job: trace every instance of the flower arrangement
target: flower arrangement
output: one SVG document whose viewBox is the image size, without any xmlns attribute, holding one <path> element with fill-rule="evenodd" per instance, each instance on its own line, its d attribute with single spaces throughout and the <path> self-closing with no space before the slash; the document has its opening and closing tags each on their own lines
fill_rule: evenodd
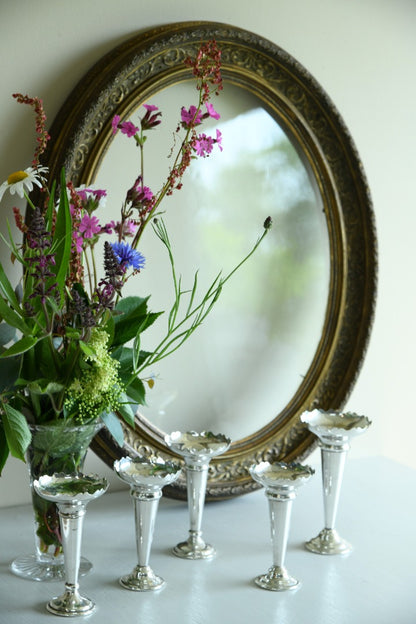
<svg viewBox="0 0 416 624">
<path fill-rule="evenodd" d="M 113 133 L 121 132 L 138 146 L 140 165 L 137 177 L 125 196 L 118 219 L 102 224 L 99 214 L 106 197 L 106 190 L 91 188 L 75 188 L 63 170 L 59 181 L 47 182 L 48 169 L 40 163 L 49 138 L 42 100 L 18 94 L 14 95 L 18 102 L 31 106 L 35 110 L 37 146 L 31 166 L 11 174 L 0 187 L 0 201 L 6 191 L 27 200 L 27 219 L 14 207 L 15 222 L 22 235 L 22 242 L 14 241 L 10 227 L 8 236 L 0 236 L 11 252 L 12 261 L 20 263 L 23 276 L 15 289 L 8 278 L 4 267 L 0 264 L 0 472 L 9 454 L 22 459 L 30 442 L 30 424 L 55 424 L 64 420 L 75 425 L 92 423 L 100 418 L 117 441 L 122 445 L 123 437 L 119 414 L 133 427 L 135 406 L 145 403 L 146 385 L 152 387 L 153 380 L 143 376 L 143 371 L 171 354 L 183 344 L 204 320 L 216 302 L 225 284 L 239 267 L 253 254 L 271 225 L 270 218 L 266 219 L 263 232 L 245 258 L 224 277 L 220 272 L 203 295 L 198 294 L 197 272 L 191 288 L 184 290 L 176 273 L 173 252 L 160 209 L 162 199 L 181 189 L 185 172 L 195 158 L 205 158 L 215 149 L 223 150 L 221 133 L 217 130 L 215 136 L 209 136 L 200 130 L 206 118 L 220 118 L 211 101 L 213 95 L 221 92 L 220 52 L 213 40 L 201 46 L 196 58 L 184 61 L 196 79 L 197 104 L 181 108 L 177 130 L 177 152 L 171 154 L 172 163 L 166 180 L 155 194 L 145 183 L 143 169 L 145 142 L 162 121 L 162 112 L 152 105 L 144 105 L 144 111 L 137 125 L 116 115 L 112 121 Z M 173 304 L 167 315 L 166 331 L 162 341 L 150 351 L 141 349 L 141 336 L 163 313 L 148 310 L 148 297 L 122 296 L 123 287 L 130 278 L 140 279 L 140 272 L 145 269 L 145 259 L 139 250 L 143 233 L 149 224 L 168 252 L 173 282 Z M 103 275 L 98 268 L 97 251 L 102 254 Z M 37 202 L 31 199 L 33 188 L 37 187 Z"/>
</svg>

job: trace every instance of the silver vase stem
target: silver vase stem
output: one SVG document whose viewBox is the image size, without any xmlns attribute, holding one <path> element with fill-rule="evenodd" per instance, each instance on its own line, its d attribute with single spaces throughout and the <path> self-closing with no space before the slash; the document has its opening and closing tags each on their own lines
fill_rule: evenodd
<svg viewBox="0 0 416 624">
<path fill-rule="evenodd" d="M 325 528 L 334 530 L 338 506 L 346 458 L 349 450 L 349 445 L 335 446 L 323 443 L 321 443 L 322 482 L 323 490 Z"/>
<path fill-rule="evenodd" d="M 324 517 L 325 525 L 323 530 L 314 538 L 308 541 L 305 545 L 308 550 L 317 554 L 335 555 L 338 554 L 346 554 L 351 551 L 352 547 L 347 541 L 340 537 L 335 528 L 335 524 L 338 508 L 340 494 L 344 471 L 345 463 L 350 446 L 347 441 L 329 440 L 321 439 L 319 443 L 321 450 L 322 480 L 324 509 Z"/>
<path fill-rule="evenodd" d="M 207 482 L 208 470 L 208 464 L 187 463 L 187 487 L 188 503 L 190 523 L 190 531 L 196 533 L 201 533 L 202 516 L 204 506 Z"/>
<path fill-rule="evenodd" d="M 76 503 L 72 505 L 58 505 L 59 511 L 64 553 L 65 577 L 65 587 L 69 590 L 73 588 L 78 591 L 79 586 L 78 581 L 80 557 L 81 557 L 81 546 L 84 516 L 86 512 L 85 506 Z"/>
<path fill-rule="evenodd" d="M 289 489 L 277 491 L 276 489 L 266 489 L 266 495 L 268 499 L 273 557 L 273 564 L 266 573 L 258 576 L 254 579 L 255 583 L 263 589 L 275 591 L 284 591 L 297 589 L 299 585 L 299 581 L 289 574 L 284 564 L 285 560 L 288 539 L 290 524 L 291 513 L 293 501 L 296 497 L 296 493 L 294 489 Z"/>
<path fill-rule="evenodd" d="M 65 580 L 65 590 L 63 594 L 51 600 L 47 605 L 47 610 L 56 615 L 65 616 L 73 616 L 90 614 L 95 609 L 95 603 L 88 598 L 80 595 L 78 579 L 79 575 L 79 567 L 81 556 L 81 546 L 84 517 L 86 513 L 86 504 L 78 501 L 70 503 L 58 503 L 58 507 L 64 554 Z"/>
<path fill-rule="evenodd" d="M 158 507 L 162 492 L 162 488 L 148 488 L 140 486 L 131 486 L 130 493 L 134 503 L 135 521 L 136 543 L 138 563 L 130 574 L 120 577 L 120 584 L 126 589 L 134 591 L 153 591 L 158 590 L 165 586 L 165 580 L 153 572 L 149 562 Z"/>
<path fill-rule="evenodd" d="M 204 541 L 201 529 L 207 482 L 209 461 L 195 461 L 186 457 L 187 493 L 190 527 L 187 540 L 178 544 L 173 548 L 173 552 L 176 556 L 187 559 L 210 559 L 215 556 L 216 552 L 214 547 Z"/>
<path fill-rule="evenodd" d="M 148 566 L 153 538 L 156 517 L 159 503 L 162 493 L 160 489 L 152 492 L 131 488 L 131 496 L 134 502 L 135 518 L 136 542 L 138 561 L 139 566 Z"/>
<path fill-rule="evenodd" d="M 268 496 L 272 544 L 273 550 L 273 565 L 283 569 L 285 558 L 290 524 L 290 520 L 293 500 L 296 494 L 292 493 L 286 495 L 280 494 L 276 494 L 272 492 L 267 492 L 267 498 Z"/>
</svg>

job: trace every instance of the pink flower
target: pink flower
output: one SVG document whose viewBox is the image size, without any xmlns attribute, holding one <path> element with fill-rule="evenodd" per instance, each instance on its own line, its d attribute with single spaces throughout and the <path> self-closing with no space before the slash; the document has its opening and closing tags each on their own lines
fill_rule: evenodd
<svg viewBox="0 0 416 624">
<path fill-rule="evenodd" d="M 73 237 L 73 242 L 75 249 L 75 250 L 77 253 L 81 253 L 83 249 L 83 238 L 76 232 L 74 232 Z"/>
<path fill-rule="evenodd" d="M 88 189 L 95 197 L 96 200 L 99 201 L 103 198 L 107 196 L 107 191 L 103 189 Z"/>
<path fill-rule="evenodd" d="M 112 130 L 113 134 L 116 134 L 119 128 L 120 118 L 120 116 L 119 115 L 115 115 L 112 120 Z"/>
<path fill-rule="evenodd" d="M 130 219 L 128 219 L 124 222 L 123 227 L 123 236 L 133 236 L 136 232 L 138 227 L 136 223 Z"/>
<path fill-rule="evenodd" d="M 119 126 L 121 132 L 129 137 L 132 137 L 139 132 L 140 129 L 131 122 L 129 121 L 125 121 L 127 122 L 122 122 Z"/>
<path fill-rule="evenodd" d="M 112 234 L 112 232 L 116 230 L 116 224 L 113 219 L 112 221 L 106 224 L 102 227 L 102 231 L 107 234 Z"/>
<path fill-rule="evenodd" d="M 141 204 L 150 202 L 154 197 L 153 193 L 150 188 L 142 184 L 142 176 L 139 176 L 136 180 L 133 186 L 127 193 L 126 199 L 131 202 L 133 207 L 137 207 Z"/>
<path fill-rule="evenodd" d="M 95 234 L 101 233 L 101 226 L 99 225 L 99 221 L 97 217 L 86 214 L 82 219 L 79 228 L 79 232 L 83 233 L 83 239 L 89 239 L 93 238 Z"/>
<path fill-rule="evenodd" d="M 222 134 L 217 128 L 216 133 L 216 139 L 215 141 L 218 146 L 221 152 L 222 150 L 223 152 L 222 141 Z"/>
<path fill-rule="evenodd" d="M 181 119 L 183 124 L 188 128 L 193 127 L 202 123 L 202 112 L 193 105 L 192 104 L 188 110 L 184 107 L 181 108 Z"/>
<path fill-rule="evenodd" d="M 105 233 L 110 234 L 114 231 L 116 233 L 120 234 L 120 230 L 121 232 L 122 238 L 130 236 L 134 236 L 137 230 L 138 226 L 134 221 L 130 219 L 126 219 L 123 224 L 123 228 L 121 228 L 121 221 L 114 222 L 113 220 L 105 225 L 104 224 L 103 230 Z"/>
<path fill-rule="evenodd" d="M 149 201 L 153 199 L 153 193 L 149 187 L 145 186 L 141 187 L 142 186 L 136 186 L 136 191 L 138 195 L 138 200 L 142 202 Z"/>
<path fill-rule="evenodd" d="M 146 110 L 145 114 L 141 120 L 141 126 L 142 130 L 150 130 L 155 127 L 161 123 L 161 120 L 157 118 L 160 117 L 162 113 L 160 112 L 154 112 L 159 110 L 157 106 L 153 105 L 147 104 L 143 105 Z"/>
<path fill-rule="evenodd" d="M 194 148 L 198 156 L 205 157 L 209 155 L 212 151 L 214 143 L 214 139 L 213 138 L 202 133 L 198 137 L 195 142 Z"/>
<path fill-rule="evenodd" d="M 92 187 L 87 188 L 82 186 L 73 190 L 80 202 L 77 202 L 78 206 L 84 208 L 89 213 L 105 206 L 106 201 L 107 191 L 102 189 L 96 189 Z"/>
<path fill-rule="evenodd" d="M 206 107 L 208 115 L 213 118 L 217 120 L 220 119 L 220 114 L 216 111 L 215 110 L 212 103 L 208 102 L 206 102 Z"/>
</svg>

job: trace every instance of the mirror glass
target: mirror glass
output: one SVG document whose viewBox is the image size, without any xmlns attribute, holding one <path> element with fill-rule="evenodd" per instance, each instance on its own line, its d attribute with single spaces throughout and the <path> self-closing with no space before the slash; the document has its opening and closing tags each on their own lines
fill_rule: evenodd
<svg viewBox="0 0 416 624">
<path fill-rule="evenodd" d="M 221 118 L 204 124 L 203 131 L 214 136 L 217 128 L 221 131 L 223 152 L 216 147 L 209 157 L 194 160 L 185 175 L 183 188 L 163 200 L 161 206 L 172 244 L 177 269 L 185 289 L 192 287 L 194 271 L 198 269 L 199 292 L 203 293 L 221 269 L 225 275 L 244 257 L 263 230 L 262 225 L 268 214 L 273 218 L 273 228 L 253 257 L 228 282 L 218 302 L 204 323 L 177 352 L 146 373 L 154 377 L 155 386 L 147 391 L 148 406 L 140 407 L 140 416 L 161 431 L 203 429 L 224 433 L 235 442 L 251 435 L 271 422 L 291 399 L 313 360 L 323 329 L 329 289 L 329 239 L 322 201 L 311 173 L 272 111 L 268 113 L 257 96 L 230 83 L 224 83 L 224 89 L 213 103 Z M 145 146 L 144 182 L 155 192 L 162 186 L 167 174 L 181 107 L 197 103 L 197 94 L 193 82 L 174 85 L 155 94 L 147 103 L 155 104 L 162 112 L 162 123 L 149 133 Z M 126 191 L 139 174 L 139 151 L 133 139 L 117 133 L 101 163 L 94 185 L 107 189 L 106 220 L 116 219 Z M 124 294 L 150 295 L 151 311 L 169 310 L 174 298 L 167 251 L 150 228 L 143 237 L 140 251 L 146 256 L 146 268 L 125 289 Z M 163 336 L 167 312 L 143 335 L 142 348 L 152 350 Z M 139 108 L 128 117 L 135 123 L 145 110 Z"/>
</svg>

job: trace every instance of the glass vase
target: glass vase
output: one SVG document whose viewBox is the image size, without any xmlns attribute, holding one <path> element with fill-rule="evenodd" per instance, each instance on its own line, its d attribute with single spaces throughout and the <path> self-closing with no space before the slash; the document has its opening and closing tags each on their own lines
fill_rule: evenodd
<svg viewBox="0 0 416 624">
<path fill-rule="evenodd" d="M 83 467 L 88 448 L 93 438 L 103 425 L 99 422 L 76 426 L 67 424 L 64 420 L 59 422 L 40 425 L 29 425 L 32 435 L 32 439 L 26 454 L 26 460 L 28 469 L 34 515 L 35 549 L 34 553 L 17 557 L 11 564 L 11 571 L 18 576 L 31 580 L 42 581 L 64 580 L 65 576 L 62 539 L 58 509 L 55 502 L 46 500 L 38 495 L 33 486 L 33 482 L 43 475 L 52 475 L 56 473 L 75 474 L 82 472 Z M 92 568 L 92 564 L 82 557 L 79 573 L 82 577 Z"/>
</svg>

